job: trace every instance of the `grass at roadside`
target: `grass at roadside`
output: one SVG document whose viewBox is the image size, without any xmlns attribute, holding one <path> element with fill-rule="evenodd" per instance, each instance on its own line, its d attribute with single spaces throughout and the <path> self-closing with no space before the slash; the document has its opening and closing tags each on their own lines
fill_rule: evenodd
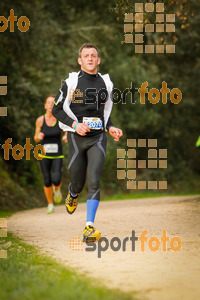
<svg viewBox="0 0 200 300">
<path fill-rule="evenodd" d="M 125 300 L 136 299 L 136 295 L 124 294 L 117 290 L 110 290 L 98 284 L 94 280 L 78 275 L 73 271 L 68 269 L 57 263 L 53 259 L 39 254 L 39 251 L 32 246 L 26 244 L 19 239 L 14 237 L 11 233 L 8 233 L 8 237 L 0 237 L 0 249 L 7 250 L 7 259 L 0 259 L 0 299 L 3 300 L 11 299 L 16 300 L 47 300 L 52 299 L 88 300 L 92 299 L 96 300 L 100 299 L 113 300 Z M 0 218 L 6 217 L 11 214 L 0 211 Z"/>
<path fill-rule="evenodd" d="M 131 199 L 154 198 L 168 196 L 168 197 L 175 196 L 185 196 L 200 195 L 200 191 L 195 191 L 197 192 L 185 193 L 176 193 L 172 194 L 166 193 L 160 193 L 154 192 L 156 193 L 151 192 L 135 193 L 124 194 L 120 193 L 115 194 L 111 196 L 107 196 L 102 199 L 102 201 L 120 200 L 127 199 Z"/>
<path fill-rule="evenodd" d="M 5 211 L 4 211 L 0 210 L 0 218 L 5 218 L 10 216 L 15 212 Z"/>
</svg>

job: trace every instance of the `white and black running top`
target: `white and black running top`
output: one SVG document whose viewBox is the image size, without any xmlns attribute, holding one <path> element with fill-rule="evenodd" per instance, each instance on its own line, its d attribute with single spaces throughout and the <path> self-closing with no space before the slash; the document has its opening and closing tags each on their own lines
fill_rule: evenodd
<svg viewBox="0 0 200 300">
<path fill-rule="evenodd" d="M 83 117 L 99 118 L 103 123 L 102 130 L 98 130 L 93 129 L 85 135 L 88 136 L 95 135 L 103 132 L 101 131 L 105 131 L 104 112 L 104 108 L 108 93 L 106 87 L 105 82 L 99 74 L 89 74 L 81 70 L 78 75 L 78 82 L 75 91 L 75 97 L 74 101 L 71 101 L 70 108 L 73 113 L 81 124 L 83 121 Z M 63 109 L 63 105 L 68 93 L 68 87 L 65 81 L 62 87 L 58 93 L 55 99 L 55 104 L 53 108 L 52 113 L 56 119 L 65 124 L 71 127 L 74 121 Z M 111 120 L 109 116 L 106 126 L 107 131 L 111 125 L 113 125 Z"/>
</svg>

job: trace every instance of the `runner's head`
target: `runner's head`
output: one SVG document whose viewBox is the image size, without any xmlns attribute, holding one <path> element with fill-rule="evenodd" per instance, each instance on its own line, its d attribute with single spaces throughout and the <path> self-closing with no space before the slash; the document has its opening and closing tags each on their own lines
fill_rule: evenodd
<svg viewBox="0 0 200 300">
<path fill-rule="evenodd" d="M 54 103 L 55 95 L 51 94 L 47 96 L 44 102 L 44 106 L 47 112 L 52 112 L 52 107 L 53 109 Z"/>
<path fill-rule="evenodd" d="M 81 70 L 85 71 L 87 73 L 92 74 L 96 74 L 97 72 L 97 67 L 100 63 L 100 60 L 98 48 L 94 45 L 90 43 L 84 43 L 79 50 L 79 54 L 78 63 L 80 64 L 81 68 Z"/>
</svg>

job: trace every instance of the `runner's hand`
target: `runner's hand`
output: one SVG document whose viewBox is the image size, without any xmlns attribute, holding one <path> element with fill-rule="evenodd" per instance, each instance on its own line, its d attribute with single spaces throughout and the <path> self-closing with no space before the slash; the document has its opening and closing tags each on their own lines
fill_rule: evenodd
<svg viewBox="0 0 200 300">
<path fill-rule="evenodd" d="M 43 140 L 43 139 L 45 135 L 44 133 L 40 132 L 38 135 L 38 139 Z"/>
<path fill-rule="evenodd" d="M 109 133 L 113 138 L 114 136 L 114 141 L 119 141 L 119 139 L 123 134 L 122 130 L 118 128 L 111 126 L 109 129 Z"/>
<path fill-rule="evenodd" d="M 89 126 L 83 123 L 79 123 L 79 125 L 78 123 L 75 130 L 79 135 L 84 136 L 85 136 L 87 132 L 90 132 L 90 130 Z"/>
<path fill-rule="evenodd" d="M 68 136 L 64 135 L 63 134 L 62 141 L 66 143 L 67 141 L 68 143 L 67 137 Z"/>
</svg>

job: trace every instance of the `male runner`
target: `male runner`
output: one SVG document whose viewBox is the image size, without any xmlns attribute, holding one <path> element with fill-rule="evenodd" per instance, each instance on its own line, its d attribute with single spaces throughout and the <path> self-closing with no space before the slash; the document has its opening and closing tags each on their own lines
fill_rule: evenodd
<svg viewBox="0 0 200 300">
<path fill-rule="evenodd" d="M 64 84 L 58 93 L 55 99 L 55 104 L 52 112 L 56 119 L 58 119 L 60 128 L 68 132 L 68 166 L 71 182 L 68 187 L 69 191 L 65 204 L 68 213 L 73 214 L 77 206 L 77 201 L 78 195 L 82 190 L 84 186 L 86 178 L 86 172 L 87 170 L 88 187 L 87 210 L 87 217 L 86 226 L 83 232 L 83 241 L 88 242 L 98 240 L 101 236 L 100 232 L 93 227 L 96 213 L 100 199 L 99 183 L 100 175 L 104 163 L 106 152 L 106 138 L 105 129 L 107 129 L 116 142 L 122 135 L 121 129 L 115 128 L 111 122 L 110 115 L 112 108 L 112 93 L 113 85 L 108 74 L 102 75 L 97 71 L 97 67 L 100 63 L 99 51 L 95 45 L 87 43 L 82 45 L 79 51 L 79 55 L 78 62 L 81 67 L 81 71 L 77 73 L 75 72 L 69 74 L 69 78 L 65 80 Z"/>
</svg>

